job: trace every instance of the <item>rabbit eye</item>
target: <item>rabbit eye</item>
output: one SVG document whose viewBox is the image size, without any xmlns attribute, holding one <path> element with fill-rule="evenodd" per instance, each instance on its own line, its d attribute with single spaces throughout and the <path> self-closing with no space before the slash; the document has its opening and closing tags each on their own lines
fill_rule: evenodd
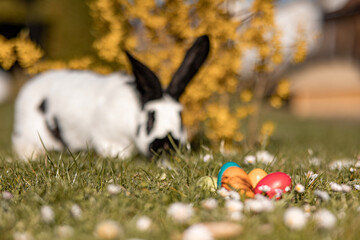
<svg viewBox="0 0 360 240">
<path fill-rule="evenodd" d="M 149 111 L 148 114 L 147 125 L 146 129 L 147 133 L 147 135 L 149 135 L 154 126 L 155 118 L 155 112 L 153 111 Z"/>
</svg>

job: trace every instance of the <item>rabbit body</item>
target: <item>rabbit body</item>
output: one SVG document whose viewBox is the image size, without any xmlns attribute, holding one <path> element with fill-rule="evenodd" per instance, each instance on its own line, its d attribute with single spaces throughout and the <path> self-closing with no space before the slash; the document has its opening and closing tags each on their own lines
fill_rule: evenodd
<svg viewBox="0 0 360 240">
<path fill-rule="evenodd" d="M 106 76 L 99 75 L 89 71 L 57 70 L 59 71 L 51 71 L 41 74 L 28 82 L 20 92 L 15 105 L 15 125 L 13 136 L 13 144 L 15 151 L 29 157 L 34 150 L 43 152 L 42 140 L 46 148 L 54 150 L 62 150 L 65 144 L 73 151 L 94 147 L 100 154 L 113 156 L 119 154 L 126 157 L 133 149 L 134 138 L 137 125 L 133 123 L 138 119 L 141 106 L 133 84 L 131 84 L 134 80 L 132 76 L 117 73 Z M 58 128 L 62 136 L 54 137 L 49 128 Z M 45 110 L 39 109 L 43 102 Z"/>
</svg>

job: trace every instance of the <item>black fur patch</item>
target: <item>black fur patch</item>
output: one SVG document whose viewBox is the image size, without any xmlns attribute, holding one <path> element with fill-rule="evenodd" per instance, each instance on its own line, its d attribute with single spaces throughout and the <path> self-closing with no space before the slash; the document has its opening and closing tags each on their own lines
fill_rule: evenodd
<svg viewBox="0 0 360 240">
<path fill-rule="evenodd" d="M 55 116 L 54 115 L 53 120 L 54 125 L 53 127 L 47 122 L 46 121 L 46 125 L 48 129 L 55 139 L 56 138 L 65 148 L 67 145 L 62 136 L 62 133 L 60 125 L 57 117 Z"/>
<path fill-rule="evenodd" d="M 147 135 L 149 135 L 154 126 L 155 120 L 155 112 L 153 111 L 149 111 L 148 114 L 147 125 L 146 132 L 147 130 Z"/>
<path fill-rule="evenodd" d="M 48 105 L 47 101 L 46 97 L 45 100 L 44 98 L 38 108 L 42 113 L 46 113 L 47 111 L 48 106 L 46 105 Z"/>
<path fill-rule="evenodd" d="M 158 152 L 162 150 L 163 151 L 168 151 L 174 148 L 170 140 L 168 139 L 172 139 L 172 140 L 176 146 L 179 146 L 179 140 L 174 138 L 170 132 L 167 137 L 160 139 L 157 138 L 150 144 L 149 149 L 150 152 Z"/>
</svg>

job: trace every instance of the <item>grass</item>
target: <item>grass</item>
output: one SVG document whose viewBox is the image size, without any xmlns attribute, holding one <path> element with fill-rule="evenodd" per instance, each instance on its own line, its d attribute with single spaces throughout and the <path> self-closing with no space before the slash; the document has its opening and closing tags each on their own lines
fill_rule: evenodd
<svg viewBox="0 0 360 240">
<path fill-rule="evenodd" d="M 304 194 L 293 191 L 281 200 L 275 202 L 275 209 L 271 212 L 254 213 L 249 211 L 243 211 L 244 217 L 239 223 L 243 228 L 242 233 L 233 239 L 356 239 L 360 236 L 359 191 L 355 189 L 347 193 L 331 191 L 329 182 L 343 183 L 348 185 L 359 184 L 360 169 L 351 173 L 348 168 L 333 171 L 328 167 L 331 161 L 341 158 L 355 159 L 360 152 L 360 125 L 349 122 L 326 122 L 296 119 L 285 112 L 275 113 L 267 112 L 266 116 L 277 124 L 277 130 L 268 148 L 270 152 L 276 155 L 277 160 L 272 164 L 267 166 L 261 163 L 246 166 L 243 162 L 245 154 L 254 154 L 256 149 L 230 156 L 226 156 L 203 149 L 196 151 L 185 151 L 172 157 L 168 160 L 173 169 L 163 168 L 157 161 L 150 161 L 138 155 L 124 161 L 98 157 L 94 152 L 86 152 L 72 155 L 64 153 L 49 153 L 49 157 L 28 163 L 12 160 L 10 141 L 12 118 L 12 102 L 0 107 L 0 192 L 9 191 L 14 196 L 10 201 L 0 197 L 0 239 L 13 239 L 16 234 L 26 232 L 35 239 L 64 239 L 60 226 L 70 226 L 74 233 L 66 239 L 97 239 L 94 233 L 98 223 L 104 220 L 115 220 L 124 230 L 123 238 L 160 239 L 179 239 L 186 228 L 195 223 L 213 221 L 230 221 L 224 205 L 225 201 L 220 195 L 199 187 L 197 183 L 198 179 L 204 176 L 216 176 L 222 164 L 228 161 L 234 161 L 240 164 L 247 172 L 256 167 L 264 168 L 267 172 L 282 171 L 292 176 L 293 184 L 300 183 L 306 187 Z M 291 230 L 284 224 L 283 215 L 286 208 L 294 206 L 302 208 L 307 204 L 311 204 L 313 213 L 321 209 L 328 209 L 337 217 L 337 225 L 329 230 L 320 229 L 311 218 L 303 229 L 298 231 Z M 181 224 L 175 222 L 167 214 L 168 205 L 175 202 L 192 203 L 195 213 L 188 222 Z M 46 205 L 51 206 L 55 213 L 54 222 L 45 223 L 40 216 L 41 207 Z M 136 222 L 140 216 L 149 216 L 153 222 L 152 228 L 144 232 L 137 229 Z M 200 201 L 211 197 L 218 201 L 219 207 L 210 211 L 203 208 Z M 323 190 L 329 193 L 330 201 L 322 201 L 313 194 L 315 189 Z M 107 189 L 108 184 L 115 184 L 124 187 L 120 194 L 112 195 Z M 309 170 L 320 174 L 315 183 L 308 186 L 309 179 L 304 176 Z M 75 203 L 82 209 L 82 216 L 75 219 L 70 210 Z M 315 156 L 321 159 L 320 165 L 311 165 L 308 160 Z M 213 154 L 214 159 L 204 163 L 203 158 L 204 154 Z"/>
</svg>

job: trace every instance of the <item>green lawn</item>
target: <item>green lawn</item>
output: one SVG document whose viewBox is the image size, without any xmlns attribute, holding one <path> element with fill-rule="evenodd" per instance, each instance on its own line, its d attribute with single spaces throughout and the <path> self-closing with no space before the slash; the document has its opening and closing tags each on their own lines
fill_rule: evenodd
<svg viewBox="0 0 360 240">
<path fill-rule="evenodd" d="M 360 152 L 360 125 L 353 122 L 327 122 L 297 119 L 284 112 L 275 112 L 267 111 L 264 115 L 276 123 L 277 129 L 267 150 L 276 156 L 276 160 L 271 164 L 258 163 L 254 165 L 244 165 L 244 157 L 249 154 L 254 154 L 257 149 L 229 156 L 211 152 L 203 148 L 196 152 L 184 151 L 168 159 L 169 169 L 158 163 L 139 156 L 123 161 L 101 158 L 92 152 L 72 155 L 68 154 L 53 153 L 37 161 L 26 163 L 12 160 L 10 140 L 12 120 L 12 103 L 0 106 L 0 191 L 3 195 L 0 199 L 0 239 L 50 239 L 95 239 L 106 236 L 95 227 L 104 220 L 112 220 L 122 228 L 123 234 L 120 236 L 124 239 L 138 238 L 143 239 L 182 239 L 183 233 L 189 226 L 201 222 L 231 221 L 225 199 L 217 193 L 199 187 L 197 181 L 204 176 L 216 176 L 223 163 L 234 160 L 248 172 L 255 167 L 263 168 L 268 172 L 283 171 L 292 177 L 293 185 L 299 183 L 305 186 L 305 193 L 299 193 L 293 190 L 278 201 L 271 202 L 274 206 L 273 211 L 256 213 L 247 209 L 241 211 L 243 217 L 239 220 L 231 220 L 242 227 L 242 232 L 233 239 L 360 239 L 360 217 L 359 190 L 355 190 L 355 185 L 359 185 L 360 169 L 355 167 L 356 158 Z M 284 212 L 290 207 L 297 207 L 307 211 L 309 216 L 306 225 L 299 230 L 290 230 L 283 220 Z M 193 215 L 183 223 L 176 222 L 167 212 L 169 205 L 176 202 L 192 204 Z M 319 227 L 314 216 L 322 209 L 328 209 L 336 218 L 335 225 L 327 229 Z M 340 170 L 329 168 L 332 161 L 345 158 L 353 160 L 350 165 Z M 142 216 L 148 216 L 153 223 L 147 231 L 141 231 L 137 226 L 137 220 Z M 350 192 L 339 192 L 331 190 L 330 183 L 346 184 L 352 188 Z M 209 198 L 217 199 L 218 207 L 208 211 L 201 202 Z M 54 213 L 47 221 L 41 213 L 42 206 L 50 206 Z M 324 201 L 314 194 L 314 190 L 322 190 L 329 194 L 330 200 Z M 309 171 L 320 174 L 311 185 L 305 175 Z M 110 184 L 121 186 L 120 193 L 115 193 L 108 190 Z M 313 156 L 321 159 L 319 165 L 308 163 Z M 83 213 L 78 215 L 71 212 L 75 203 Z M 213 159 L 205 162 L 203 156 L 212 153 Z M 11 199 L 7 200 L 4 192 L 13 194 Z"/>
</svg>

